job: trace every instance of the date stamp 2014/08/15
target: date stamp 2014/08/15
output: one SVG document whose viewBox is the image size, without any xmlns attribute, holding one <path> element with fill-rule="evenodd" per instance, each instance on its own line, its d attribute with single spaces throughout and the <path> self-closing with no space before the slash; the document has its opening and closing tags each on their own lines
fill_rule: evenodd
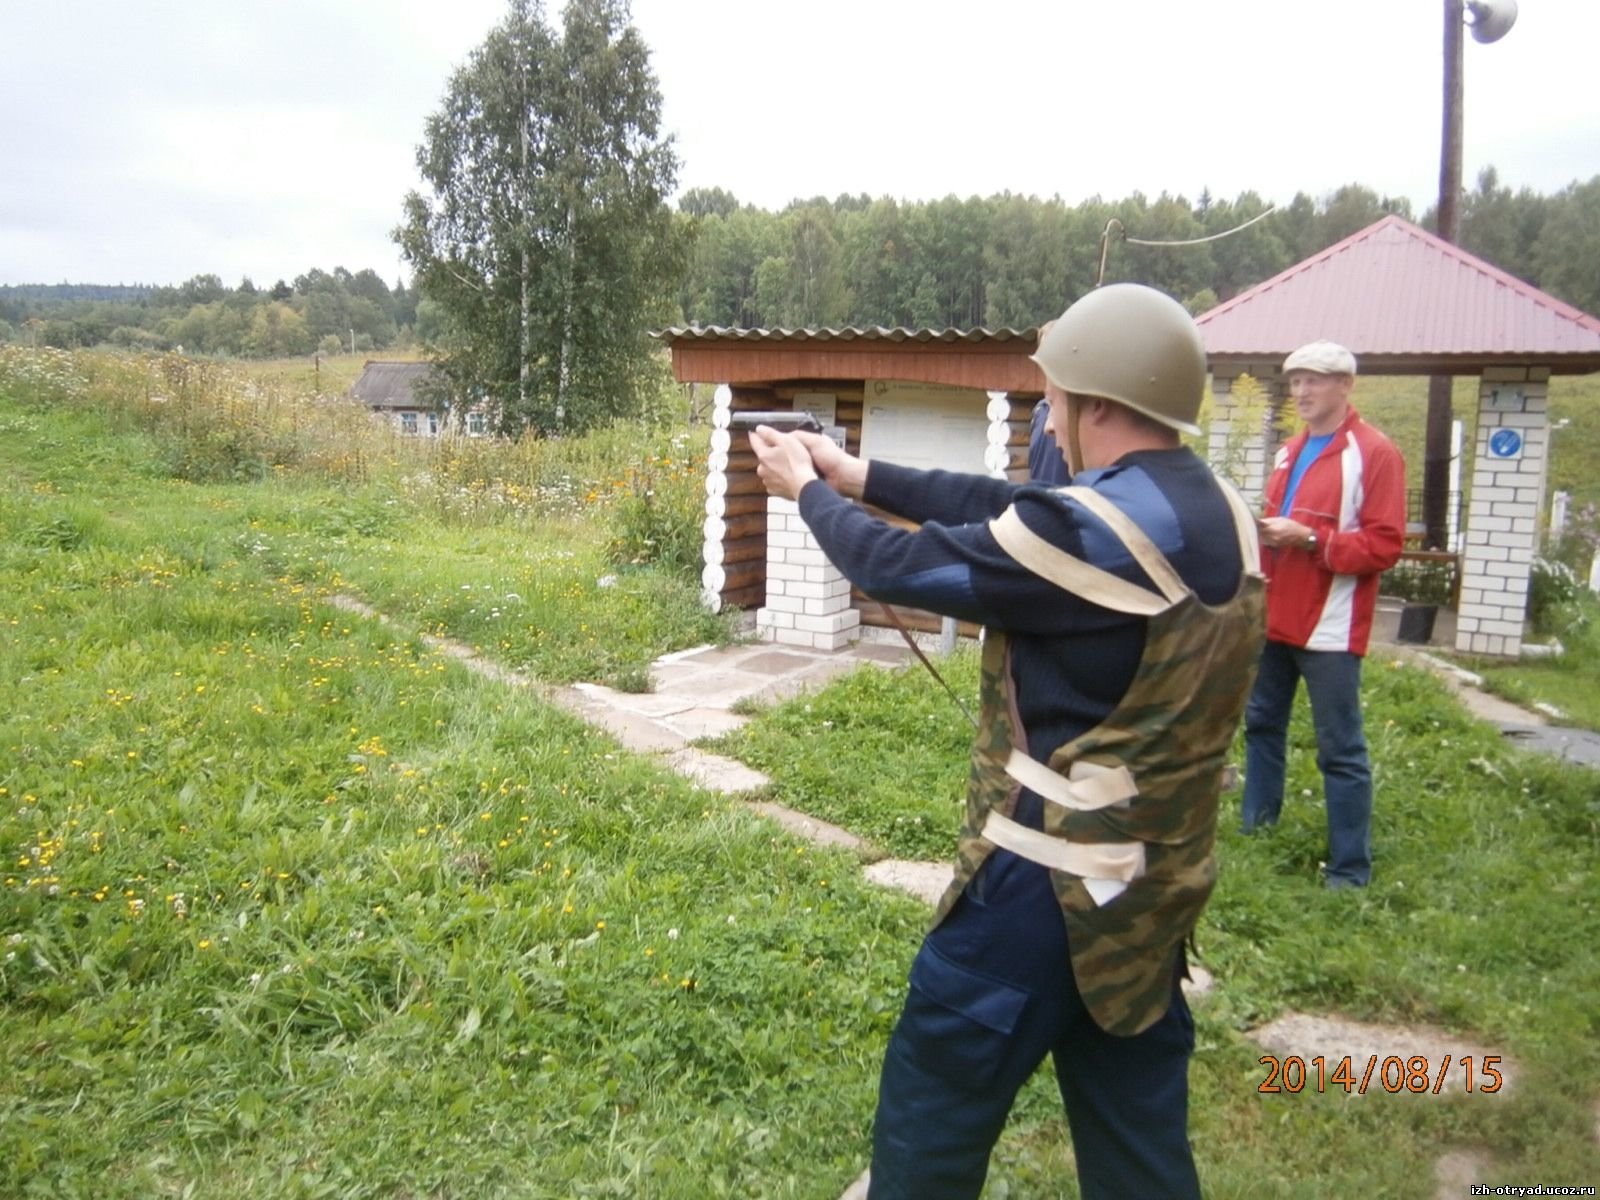
<svg viewBox="0 0 1600 1200">
<path fill-rule="evenodd" d="M 1447 1054 L 1440 1056 L 1366 1056 L 1364 1063 L 1348 1055 L 1336 1059 L 1321 1055 L 1307 1059 L 1297 1055 L 1266 1055 L 1257 1060 L 1266 1070 L 1266 1076 L 1256 1090 L 1264 1094 L 1339 1091 L 1364 1095 L 1373 1087 L 1391 1093 L 1423 1093 L 1440 1094 L 1453 1070 L 1466 1092 L 1498 1093 L 1505 1083 L 1500 1067 L 1502 1057 L 1497 1055 L 1453 1057 Z"/>
</svg>

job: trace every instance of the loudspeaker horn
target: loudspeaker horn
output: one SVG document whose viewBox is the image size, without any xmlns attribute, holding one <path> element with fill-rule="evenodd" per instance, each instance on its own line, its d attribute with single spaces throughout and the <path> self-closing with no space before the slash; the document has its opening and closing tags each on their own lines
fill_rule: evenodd
<svg viewBox="0 0 1600 1200">
<path fill-rule="evenodd" d="M 1517 0 L 1467 0 L 1466 6 L 1472 17 L 1470 24 L 1472 36 L 1479 43 L 1488 44 L 1499 40 L 1511 29 L 1518 15 Z"/>
</svg>

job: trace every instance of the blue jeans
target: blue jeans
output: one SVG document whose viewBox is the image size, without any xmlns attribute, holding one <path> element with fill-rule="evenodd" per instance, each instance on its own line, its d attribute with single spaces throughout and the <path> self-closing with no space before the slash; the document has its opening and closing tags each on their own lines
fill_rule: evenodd
<svg viewBox="0 0 1600 1200">
<path fill-rule="evenodd" d="M 1317 764 L 1323 777 L 1327 819 L 1328 854 L 1325 876 L 1330 886 L 1367 885 L 1371 872 L 1370 828 L 1373 797 L 1370 767 L 1360 704 L 1361 657 L 1348 652 L 1308 650 L 1269 640 L 1265 645 L 1256 682 L 1246 710 L 1246 774 L 1241 808 L 1244 831 L 1278 822 L 1284 795 L 1287 730 L 1298 682 L 1305 679 L 1317 744 Z"/>
<path fill-rule="evenodd" d="M 1173 1002 L 1165 1016 L 1139 1036 L 1115 1037 L 1098 1028 L 1082 1002 L 1069 961 L 1066 928 L 1046 870 L 1002 851 L 991 858 L 946 920 L 929 933 L 911 968 L 909 994 L 884 1058 L 874 1131 L 870 1200 L 966 1200 L 981 1194 L 991 1152 L 1019 1090 L 1047 1054 L 1052 1056 L 1085 1200 L 1199 1200 L 1200 1190 L 1187 1133 L 1187 1067 L 1194 1043 L 1193 1023 L 1174 970 Z"/>
</svg>

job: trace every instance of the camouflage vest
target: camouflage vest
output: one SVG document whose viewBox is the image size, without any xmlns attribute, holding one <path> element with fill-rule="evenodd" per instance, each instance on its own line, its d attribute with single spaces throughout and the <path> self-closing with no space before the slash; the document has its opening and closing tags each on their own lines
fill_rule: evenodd
<svg viewBox="0 0 1600 1200">
<path fill-rule="evenodd" d="M 1003 631 L 987 629 L 982 658 L 981 706 L 955 877 L 941 900 L 934 923 L 946 916 L 980 866 L 998 846 L 1048 867 L 1068 927 L 1071 965 L 1088 1010 L 1100 1027 L 1115 1035 L 1134 1035 L 1156 1022 L 1168 1009 L 1176 960 L 1210 895 L 1217 874 L 1212 849 L 1225 760 L 1254 679 L 1264 629 L 1264 593 L 1254 519 L 1232 488 L 1220 483 L 1232 509 L 1245 572 L 1233 599 L 1213 607 L 1200 602 L 1142 530 L 1099 494 L 1080 486 L 1061 490 L 1106 522 L 1160 591 L 1128 582 L 1064 552 L 1027 529 L 1013 507 L 994 520 L 990 528 L 1003 549 L 1029 570 L 1103 607 L 1147 618 L 1145 651 L 1125 696 L 1101 723 L 1057 748 L 1043 764 L 1030 757 L 1012 696 L 1009 644 Z M 1044 798 L 1043 832 L 1011 819 L 1023 785 Z"/>
</svg>

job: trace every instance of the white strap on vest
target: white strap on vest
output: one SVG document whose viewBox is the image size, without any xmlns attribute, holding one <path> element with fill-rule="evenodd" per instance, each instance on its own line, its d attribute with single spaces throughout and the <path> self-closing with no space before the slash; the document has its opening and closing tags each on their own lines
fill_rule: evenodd
<svg viewBox="0 0 1600 1200">
<path fill-rule="evenodd" d="M 1068 841 L 1025 826 L 997 812 L 990 811 L 981 833 L 983 839 L 1035 863 L 1089 880 L 1115 881 L 1125 884 L 1144 875 L 1146 858 L 1144 843 L 1139 842 L 1111 843 L 1084 843 Z"/>
<path fill-rule="evenodd" d="M 1166 558 L 1143 531 L 1127 515 L 1099 493 L 1087 487 L 1071 486 L 1059 490 L 1096 516 L 1110 528 L 1170 603 L 1175 603 L 1190 594 L 1188 588 Z"/>
<path fill-rule="evenodd" d="M 1259 528 L 1256 518 L 1232 484 L 1218 475 L 1218 483 L 1232 510 L 1239 539 L 1242 567 L 1246 574 L 1260 575 L 1261 555 L 1259 541 Z"/>
<path fill-rule="evenodd" d="M 1138 789 L 1132 773 L 1124 766 L 1109 767 L 1084 761 L 1073 762 L 1066 777 L 1014 747 L 1004 768 L 1007 776 L 1049 801 L 1075 811 L 1093 811 L 1126 801 L 1137 795 Z"/>
<path fill-rule="evenodd" d="M 1013 507 L 1009 507 L 990 523 L 989 530 L 1003 550 L 1027 569 L 1067 591 L 1105 608 L 1134 615 L 1151 616 L 1166 610 L 1170 605 L 1164 596 L 1132 583 L 1063 551 L 1029 529 Z"/>
</svg>

